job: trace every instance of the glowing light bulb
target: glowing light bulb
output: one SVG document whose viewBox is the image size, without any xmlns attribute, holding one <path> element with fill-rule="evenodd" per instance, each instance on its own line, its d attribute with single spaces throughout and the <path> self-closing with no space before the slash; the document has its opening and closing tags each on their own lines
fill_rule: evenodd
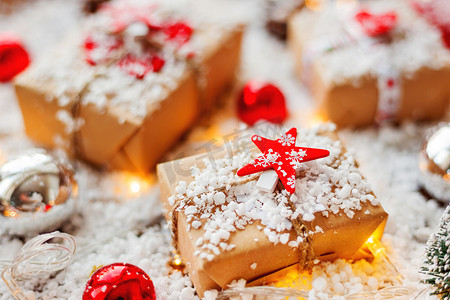
<svg viewBox="0 0 450 300">
<path fill-rule="evenodd" d="M 172 269 L 174 271 L 179 271 L 183 273 L 185 272 L 185 265 L 181 258 L 181 257 L 178 253 L 174 252 L 173 251 L 173 256 L 171 260 L 168 263 L 168 264 Z"/>
<path fill-rule="evenodd" d="M 370 251 L 374 256 L 374 257 L 379 258 L 382 256 L 383 256 L 386 254 L 385 249 L 382 243 L 377 239 L 372 236 L 366 241 L 366 243 L 365 244 Z"/>
<path fill-rule="evenodd" d="M 181 264 L 182 263 L 180 258 L 177 256 L 174 260 L 174 265 L 178 265 L 177 266 Z"/>
<path fill-rule="evenodd" d="M 136 194 L 140 192 L 141 191 L 141 187 L 139 183 L 140 182 L 135 181 L 131 181 L 133 182 L 130 182 L 130 191 L 134 194 Z"/>
<path fill-rule="evenodd" d="M 15 213 L 17 212 L 11 211 L 6 210 L 4 213 L 4 216 L 9 217 L 16 217 L 17 214 Z"/>
</svg>

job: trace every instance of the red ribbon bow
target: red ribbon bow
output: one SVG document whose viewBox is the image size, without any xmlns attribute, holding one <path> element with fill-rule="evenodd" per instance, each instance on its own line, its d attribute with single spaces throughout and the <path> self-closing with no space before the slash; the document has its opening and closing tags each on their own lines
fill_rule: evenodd
<svg viewBox="0 0 450 300">
<path fill-rule="evenodd" d="M 359 22 L 365 34 L 372 37 L 385 34 L 389 32 L 396 26 L 397 22 L 397 15 L 394 11 L 388 12 L 381 14 L 373 14 L 365 10 L 361 10 L 355 15 L 355 19 Z"/>
</svg>

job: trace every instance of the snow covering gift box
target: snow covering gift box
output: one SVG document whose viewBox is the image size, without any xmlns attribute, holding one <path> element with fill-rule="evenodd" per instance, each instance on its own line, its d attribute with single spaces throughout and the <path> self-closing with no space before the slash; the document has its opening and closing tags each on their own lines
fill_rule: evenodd
<svg viewBox="0 0 450 300">
<path fill-rule="evenodd" d="M 365 1 L 356 6 L 348 7 L 331 5 L 319 11 L 303 10 L 292 17 L 288 25 L 288 42 L 296 60 L 296 72 L 309 89 L 312 95 L 318 103 L 320 114 L 340 126 L 361 126 L 370 124 L 376 121 L 414 119 L 412 120 L 435 119 L 443 116 L 450 102 L 450 49 L 446 48 L 438 27 L 430 23 L 413 8 L 409 1 L 384 1 Z"/>
<path fill-rule="evenodd" d="M 336 258 L 357 259 L 368 255 L 362 248 L 369 237 L 381 238 L 387 216 L 365 179 L 360 175 L 355 160 L 348 154 L 329 125 L 299 131 L 297 145 L 326 149 L 330 150 L 330 157 L 303 163 L 297 174 L 295 194 L 290 195 L 279 185 L 272 194 L 254 188 L 259 174 L 239 178 L 235 172 L 259 154 L 254 147 L 234 152 L 226 147 L 214 152 L 190 157 L 157 165 L 157 169 L 161 190 L 161 197 L 166 209 L 166 217 L 171 225 L 175 244 L 182 256 L 197 291 L 201 296 L 208 289 L 225 289 L 233 280 L 244 279 L 251 282 L 298 263 L 301 268 L 307 268 L 314 259 L 331 260 Z M 304 226 L 304 235 L 297 234 L 299 226 Z"/>
<path fill-rule="evenodd" d="M 243 26 L 231 19 L 224 20 L 214 17 L 218 14 L 212 10 L 207 13 L 189 1 L 147 1 L 113 1 L 103 6 L 98 13 L 85 20 L 81 29 L 73 33 L 58 47 L 36 62 L 15 81 L 16 94 L 22 111 L 27 136 L 47 147 L 59 147 L 96 165 L 139 172 L 148 172 L 158 160 L 192 124 L 201 111 L 207 110 L 233 80 L 239 61 Z"/>
</svg>

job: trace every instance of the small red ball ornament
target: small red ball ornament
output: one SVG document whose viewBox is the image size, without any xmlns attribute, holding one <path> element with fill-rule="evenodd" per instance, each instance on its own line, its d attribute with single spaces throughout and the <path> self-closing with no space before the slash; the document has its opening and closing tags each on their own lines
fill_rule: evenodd
<svg viewBox="0 0 450 300">
<path fill-rule="evenodd" d="M 23 46 L 19 38 L 11 34 L 4 33 L 0 33 L 0 82 L 6 82 L 11 80 L 15 76 L 25 69 L 29 65 L 30 61 L 29 55 Z"/>
<path fill-rule="evenodd" d="M 91 277 L 86 286 L 83 296 L 83 300 L 154 300 L 156 299 L 154 286 L 152 281 L 148 275 L 142 270 L 136 266 L 125 263 L 115 263 L 103 267 L 97 270 Z"/>
<path fill-rule="evenodd" d="M 263 83 L 256 81 L 249 81 L 244 87 L 238 99 L 238 115 L 241 120 L 251 126 L 260 120 L 266 120 L 273 123 L 282 123 L 285 119 L 287 115 L 287 111 L 285 102 L 285 98 L 282 92 L 275 85 Z"/>
</svg>

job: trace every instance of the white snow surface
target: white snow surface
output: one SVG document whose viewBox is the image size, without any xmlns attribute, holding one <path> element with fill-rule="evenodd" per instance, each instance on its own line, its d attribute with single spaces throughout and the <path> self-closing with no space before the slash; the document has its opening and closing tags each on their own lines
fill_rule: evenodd
<svg viewBox="0 0 450 300">
<path fill-rule="evenodd" d="M 148 273 L 154 283 L 158 299 L 198 299 L 188 275 L 183 276 L 178 272 L 171 273 L 166 263 L 170 260 L 172 248 L 166 222 L 162 220 L 158 186 L 153 178 L 152 184 L 137 194 L 130 194 L 127 190 L 127 174 L 97 171 L 81 162 L 74 162 L 79 186 L 78 212 L 60 230 L 74 235 L 78 244 L 78 251 L 71 265 L 54 275 L 18 282 L 30 299 L 80 299 L 92 267 L 117 262 L 128 262 L 138 266 Z M 357 130 L 345 130 L 338 133 L 360 164 L 360 171 L 367 179 L 389 216 L 383 242 L 390 258 L 404 278 L 406 283 L 417 287 L 418 299 L 433 299 L 419 282 L 422 277 L 418 272 L 421 265 L 426 241 L 435 228 L 443 211 L 443 206 L 433 199 L 427 200 L 419 191 L 420 174 L 418 164 L 418 155 L 427 132 L 435 123 L 417 124 L 407 123 L 397 127 L 387 125 Z M 248 20 L 249 24 L 243 45 L 242 68 L 239 80 L 243 82 L 249 79 L 260 79 L 274 82 L 284 91 L 291 114 L 285 126 L 309 126 L 314 105 L 313 101 L 294 75 L 293 68 L 293 58 L 282 43 L 268 35 L 263 28 L 264 9 L 260 0 L 217 0 L 223 7 L 223 13 L 237 13 L 239 18 Z M 10 15 L 0 15 L 0 31 L 16 32 L 23 40 L 34 60 L 55 46 L 81 19 L 79 1 L 71 0 L 26 1 Z M 362 262 L 352 264 L 339 260 L 332 263 L 318 263 L 314 269 L 310 299 L 327 299 L 334 293 L 346 294 L 353 291 L 377 289 L 380 285 L 379 264 Z M 28 139 L 24 132 L 20 110 L 15 99 L 12 84 L 0 84 L 0 160 L 37 145 Z M 11 260 L 18 252 L 28 238 L 0 237 L 0 260 Z M 215 125 L 222 135 L 243 127 L 234 119 L 225 119 Z M 13 299 L 4 283 L 0 281 L 0 300 Z M 189 137 L 196 140 L 211 128 L 204 127 L 194 129 Z M 209 296 L 213 297 L 218 293 L 210 292 Z"/>
</svg>

